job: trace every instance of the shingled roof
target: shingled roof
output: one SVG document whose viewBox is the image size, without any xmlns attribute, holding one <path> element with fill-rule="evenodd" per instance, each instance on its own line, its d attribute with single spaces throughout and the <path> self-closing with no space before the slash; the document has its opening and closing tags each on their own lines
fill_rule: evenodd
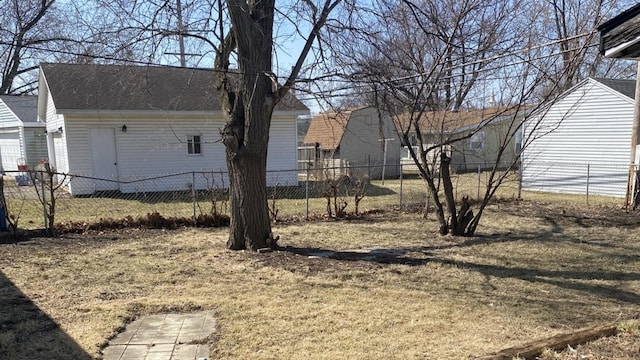
<svg viewBox="0 0 640 360">
<path fill-rule="evenodd" d="M 15 95 L 0 95 L 0 100 L 6 104 L 6 105 L 22 122 L 33 123 L 37 122 L 37 96 L 23 95 L 19 96 Z"/>
<path fill-rule="evenodd" d="M 636 80 L 620 79 L 598 78 L 594 78 L 594 80 L 599 82 L 611 88 L 632 99 L 635 99 L 635 94 Z"/>
<path fill-rule="evenodd" d="M 469 127 L 484 125 L 485 122 L 492 121 L 499 119 L 512 117 L 516 112 L 525 109 L 525 107 L 489 107 L 491 108 L 474 109 L 455 111 L 428 111 L 421 114 L 413 114 L 407 113 L 394 117 L 394 121 L 399 131 L 405 131 L 410 128 L 410 122 L 414 122 L 419 115 L 418 124 L 422 132 L 427 133 L 438 133 L 442 132 L 447 133 L 458 131 Z"/>
<path fill-rule="evenodd" d="M 363 107 L 351 109 L 330 111 L 316 115 L 312 119 L 308 130 L 304 139 L 304 143 L 311 144 L 319 143 L 321 148 L 325 150 L 333 150 L 337 149 L 341 141 L 350 118 L 353 112 L 365 108 Z"/>
<path fill-rule="evenodd" d="M 139 110 L 198 111 L 221 110 L 218 93 L 214 87 L 214 71 L 207 69 L 182 68 L 163 66 L 101 65 L 97 64 L 57 64 L 43 63 L 40 67 L 54 102 L 59 110 Z M 276 105 L 276 110 L 289 110 L 308 111 L 307 107 L 293 96 L 291 94 Z"/>
</svg>

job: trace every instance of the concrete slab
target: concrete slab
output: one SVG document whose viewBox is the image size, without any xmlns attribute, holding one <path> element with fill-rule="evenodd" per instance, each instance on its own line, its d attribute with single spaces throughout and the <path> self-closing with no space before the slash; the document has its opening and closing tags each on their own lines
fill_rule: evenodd
<svg viewBox="0 0 640 360">
<path fill-rule="evenodd" d="M 103 351 L 103 360 L 207 360 L 209 352 L 209 346 L 202 344 L 197 344 L 198 341 L 216 332 L 216 323 L 212 312 L 208 311 L 185 314 L 159 314 L 142 317 L 127 325 L 126 329 L 112 340 Z"/>
</svg>

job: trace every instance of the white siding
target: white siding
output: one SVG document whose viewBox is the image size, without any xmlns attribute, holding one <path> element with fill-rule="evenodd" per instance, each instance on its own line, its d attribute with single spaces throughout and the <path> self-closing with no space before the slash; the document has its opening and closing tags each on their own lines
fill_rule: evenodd
<svg viewBox="0 0 640 360">
<path fill-rule="evenodd" d="M 298 184 L 297 160 L 297 143 L 296 116 L 288 115 L 280 115 L 274 114 L 271 121 L 270 134 L 267 158 L 267 185 L 272 186 L 276 185 L 283 186 L 292 186 Z"/>
<path fill-rule="evenodd" d="M 215 186 L 228 186 L 228 179 L 219 173 L 226 171 L 225 150 L 219 135 L 225 121 L 219 116 L 177 116 L 173 114 L 162 116 L 123 115 L 119 116 L 92 116 L 68 115 L 65 119 L 64 131 L 60 135 L 60 145 L 66 139 L 68 158 L 68 173 L 90 177 L 96 172 L 92 168 L 91 147 L 89 134 L 90 128 L 111 128 L 115 129 L 119 181 L 126 182 L 119 187 L 122 192 L 142 192 L 176 190 L 189 190 L 194 182 L 197 189 L 202 189 L 210 187 L 215 176 Z M 296 167 L 297 163 L 295 116 L 274 117 L 271 130 L 267 170 L 295 170 L 290 172 L 279 172 L 269 173 L 268 185 L 297 185 Z M 71 182 L 70 191 L 75 195 L 93 193 L 95 189 L 95 180 L 76 177 Z M 200 135 L 202 153 L 198 155 L 187 154 L 187 135 Z M 202 172 L 194 177 L 190 172 Z M 121 129 L 126 124 L 126 133 Z M 140 181 L 152 177 L 157 179 Z M 56 154 L 60 151 L 56 145 Z M 190 173 L 185 175 L 175 174 Z"/>
<path fill-rule="evenodd" d="M 46 138 L 48 154 L 48 159 L 52 167 L 59 173 L 69 173 L 69 163 L 67 155 L 66 138 L 64 132 L 64 116 L 57 113 L 53 99 L 46 86 L 39 87 L 38 118 L 42 120 L 45 124 L 45 128 L 47 133 Z M 69 181 L 62 176 L 59 176 L 57 181 Z M 69 185 L 69 191 L 71 192 L 71 185 Z"/>
<path fill-rule="evenodd" d="M 0 130 L 0 154 L 2 169 L 4 171 L 14 171 L 18 170 L 18 161 L 23 158 L 21 146 L 20 133 L 19 129 L 15 128 L 15 129 Z"/>
<path fill-rule="evenodd" d="M 523 189 L 529 190 L 585 194 L 588 186 L 588 193 L 625 197 L 630 151 L 630 141 L 633 116 L 633 100 L 589 78 L 574 88 L 558 101 L 546 110 L 526 121 L 523 134 L 523 143 L 526 147 L 523 151 Z M 589 181 L 587 181 L 587 171 L 589 171 Z"/>
<path fill-rule="evenodd" d="M 2 171 L 14 171 L 18 170 L 17 164 L 19 160 L 25 158 L 21 133 L 22 122 L 9 108 L 0 98 L 0 159 Z"/>
<path fill-rule="evenodd" d="M 58 172 L 63 173 L 69 173 L 69 166 L 66 148 L 64 142 L 64 138 L 62 133 L 49 133 L 51 137 L 55 154 L 56 161 L 56 165 L 54 167 Z"/>
<path fill-rule="evenodd" d="M 22 122 L 17 117 L 0 98 L 0 128 L 14 128 L 20 126 Z"/>
</svg>

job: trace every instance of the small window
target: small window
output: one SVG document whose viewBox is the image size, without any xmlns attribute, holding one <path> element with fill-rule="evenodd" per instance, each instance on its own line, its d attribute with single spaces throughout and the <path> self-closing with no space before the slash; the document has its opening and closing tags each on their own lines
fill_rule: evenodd
<svg viewBox="0 0 640 360">
<path fill-rule="evenodd" d="M 484 146 L 485 135 L 483 131 L 480 131 L 471 136 L 470 141 L 470 150 L 478 152 L 483 150 Z"/>
<path fill-rule="evenodd" d="M 516 155 L 520 155 L 522 148 L 522 144 L 523 138 L 522 129 L 518 129 L 515 135 L 515 139 L 514 143 L 515 147 L 515 153 Z"/>
<path fill-rule="evenodd" d="M 201 154 L 201 136 L 199 135 L 192 135 L 187 137 L 187 150 L 188 154 Z"/>
</svg>

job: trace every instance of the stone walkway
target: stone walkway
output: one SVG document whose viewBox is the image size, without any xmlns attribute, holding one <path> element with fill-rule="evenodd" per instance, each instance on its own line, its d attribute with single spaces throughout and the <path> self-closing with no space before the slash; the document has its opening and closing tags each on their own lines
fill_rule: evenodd
<svg viewBox="0 0 640 360">
<path fill-rule="evenodd" d="M 209 348 L 207 344 L 200 344 L 201 341 L 216 331 L 216 325 L 212 312 L 205 311 L 196 313 L 182 314 L 160 314 L 143 317 L 134 321 L 127 325 L 126 330 L 113 339 L 103 351 L 103 360 L 207 360 L 209 355 Z"/>
</svg>

